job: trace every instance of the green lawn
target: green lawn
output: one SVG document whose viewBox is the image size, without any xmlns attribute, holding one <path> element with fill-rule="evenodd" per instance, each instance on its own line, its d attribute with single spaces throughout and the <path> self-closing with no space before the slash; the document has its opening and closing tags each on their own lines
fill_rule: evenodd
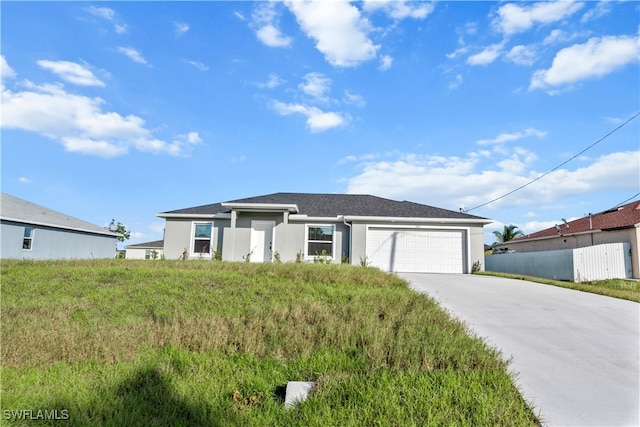
<svg viewBox="0 0 640 427">
<path fill-rule="evenodd" d="M 37 425 L 224 426 L 228 425 L 381 426 L 538 425 L 537 417 L 515 388 L 500 354 L 478 338 L 469 336 L 462 324 L 452 319 L 428 297 L 411 291 L 403 280 L 372 268 L 333 265 L 111 260 L 52 262 L 3 261 L 1 265 L 2 291 L 2 368 L 1 372 L 2 424 Z M 307 401 L 293 410 L 284 411 L 283 393 L 286 382 L 313 380 L 318 384 Z M 29 419 L 53 415 L 65 420 Z"/>
<path fill-rule="evenodd" d="M 489 275 L 524 280 L 587 292 L 623 299 L 636 302 L 640 302 L 640 280 L 613 279 L 587 282 L 577 282 L 561 281 L 515 274 L 502 273 L 485 271 L 476 273 L 478 274 Z"/>
</svg>

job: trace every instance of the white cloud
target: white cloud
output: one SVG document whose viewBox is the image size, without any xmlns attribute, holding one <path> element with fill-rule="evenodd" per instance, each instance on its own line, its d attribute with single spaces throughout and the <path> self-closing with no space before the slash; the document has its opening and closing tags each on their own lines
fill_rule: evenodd
<svg viewBox="0 0 640 427">
<path fill-rule="evenodd" d="M 511 169 L 512 163 L 494 167 L 479 164 L 479 157 L 471 153 L 463 158 L 405 154 L 392 161 L 369 161 L 358 165 L 359 172 L 348 180 L 347 193 L 375 194 L 400 200 L 411 200 L 456 210 L 462 206 L 473 207 L 499 197 L 525 184 L 542 175 L 525 164 L 524 168 Z M 487 208 L 526 206 L 532 207 L 597 191 L 612 189 L 633 190 L 637 188 L 637 178 L 640 174 L 640 165 L 637 161 L 640 151 L 613 153 L 600 157 L 587 166 L 574 170 L 560 169 L 513 194 L 490 204 Z"/>
<path fill-rule="evenodd" d="M 454 80 L 450 82 L 448 88 L 452 90 L 458 88 L 462 83 L 463 82 L 463 78 L 461 74 L 457 74 L 454 78 Z"/>
<path fill-rule="evenodd" d="M 536 58 L 536 53 L 535 49 L 531 46 L 517 45 L 512 48 L 504 57 L 507 61 L 515 63 L 515 64 L 529 66 L 533 64 Z"/>
<path fill-rule="evenodd" d="M 611 9 L 610 5 L 611 1 L 609 0 L 599 1 L 594 8 L 589 10 L 582 16 L 581 21 L 582 23 L 586 23 L 592 20 L 597 19 L 610 13 Z"/>
<path fill-rule="evenodd" d="M 344 90 L 343 102 L 347 104 L 354 105 L 361 108 L 365 106 L 366 106 L 366 102 L 363 96 L 358 94 L 353 93 L 348 90 Z"/>
<path fill-rule="evenodd" d="M 27 184 L 31 182 L 31 180 L 29 178 L 25 177 L 19 177 L 18 180 L 20 183 Z"/>
<path fill-rule="evenodd" d="M 487 65 L 495 61 L 499 57 L 502 52 L 504 46 L 503 42 L 485 47 L 483 51 L 468 57 L 467 62 L 470 65 Z"/>
<path fill-rule="evenodd" d="M 105 7 L 99 7 L 91 6 L 86 9 L 89 13 L 102 18 L 106 20 L 113 20 L 115 17 L 115 12 L 113 9 Z"/>
<path fill-rule="evenodd" d="M 127 32 L 128 30 L 128 28 L 126 24 L 115 24 L 114 26 L 114 30 L 119 34 L 123 34 Z"/>
<path fill-rule="evenodd" d="M 492 23 L 495 29 L 507 35 L 510 35 L 527 31 L 537 24 L 548 24 L 559 21 L 573 14 L 582 8 L 584 4 L 580 2 L 569 1 L 559 0 L 561 1 L 535 3 L 529 6 L 523 6 L 513 3 L 509 3 L 502 6 L 498 9 L 497 14 Z"/>
<path fill-rule="evenodd" d="M 380 46 L 375 44 L 369 39 L 368 35 L 372 28 L 371 24 L 366 18 L 362 17 L 358 8 L 345 0 L 333 1 L 312 0 L 308 1 L 286 1 L 285 3 L 295 16 L 301 28 L 308 36 L 316 41 L 316 47 L 331 65 L 337 67 L 353 67 L 370 60 L 375 59 Z"/>
<path fill-rule="evenodd" d="M 123 155 L 127 153 L 128 149 L 126 145 L 115 144 L 111 142 L 83 137 L 61 136 L 60 139 L 66 151 L 90 155 L 93 155 L 106 158 L 110 158 Z"/>
<path fill-rule="evenodd" d="M 286 80 L 281 79 L 276 73 L 269 73 L 269 78 L 266 82 L 262 83 L 256 83 L 256 85 L 260 88 L 273 89 L 281 85 L 282 84 L 286 83 Z"/>
<path fill-rule="evenodd" d="M 41 85 L 25 82 L 26 90 L 15 92 L 3 87 L 2 96 L 2 104 L 3 108 L 2 127 L 23 130 L 38 133 L 62 144 L 67 151 L 109 158 L 125 154 L 132 148 L 140 151 L 176 155 L 183 155 L 188 152 L 189 147 L 200 142 L 198 134 L 193 132 L 179 137 L 171 143 L 157 139 L 146 127 L 143 119 L 134 115 L 123 116 L 116 112 L 103 112 L 105 101 L 100 98 L 92 98 L 67 92 L 61 85 Z"/>
<path fill-rule="evenodd" d="M 477 144 L 482 145 L 501 145 L 507 142 L 513 141 L 532 136 L 534 136 L 540 139 L 544 138 L 547 134 L 547 132 L 541 131 L 534 128 L 528 128 L 523 131 L 510 133 L 507 132 L 499 134 L 497 137 L 490 139 L 482 139 L 477 141 Z"/>
<path fill-rule="evenodd" d="M 278 101 L 272 101 L 271 106 L 277 113 L 283 116 L 298 114 L 305 116 L 307 119 L 307 126 L 311 131 L 316 132 L 324 131 L 333 128 L 344 126 L 349 123 L 349 116 L 344 114 L 333 112 L 325 112 L 316 107 L 300 104 L 285 103 Z"/>
<path fill-rule="evenodd" d="M 256 34 L 259 40 L 268 46 L 273 47 L 288 47 L 291 43 L 291 38 L 283 36 L 278 28 L 272 25 L 265 25 L 257 30 Z"/>
<path fill-rule="evenodd" d="M 278 27 L 278 14 L 275 8 L 277 3 L 270 1 L 262 3 L 256 8 L 252 14 L 252 18 L 251 27 L 256 33 L 257 38 L 265 45 L 271 47 L 289 47 L 293 40 L 290 37 L 284 36 Z"/>
<path fill-rule="evenodd" d="M 41 67 L 49 70 L 60 77 L 63 80 L 75 84 L 83 86 L 98 86 L 103 87 L 106 85 L 100 80 L 88 69 L 80 64 L 67 61 L 57 61 L 41 60 L 36 63 Z"/>
<path fill-rule="evenodd" d="M 317 72 L 307 73 L 303 78 L 304 82 L 299 84 L 299 88 L 306 94 L 312 97 L 317 102 L 327 102 L 326 93 L 330 91 L 332 80 L 321 73 Z"/>
<path fill-rule="evenodd" d="M 174 22 L 175 31 L 178 36 L 181 36 L 188 32 L 190 28 L 189 24 L 185 23 L 178 22 Z"/>
<path fill-rule="evenodd" d="M 576 83 L 582 80 L 598 78 L 615 71 L 631 63 L 637 62 L 640 58 L 640 39 L 635 36 L 607 36 L 600 38 L 591 38 L 586 43 L 574 45 L 560 50 L 556 55 L 550 68 L 546 70 L 539 70 L 534 73 L 529 89 L 552 89 Z"/>
<path fill-rule="evenodd" d="M 525 235 L 534 233 L 552 227 L 562 222 L 557 220 L 555 221 L 529 221 L 525 223 L 522 227 L 519 227 Z"/>
<path fill-rule="evenodd" d="M 4 56 L 0 55 L 0 81 L 5 81 L 3 80 L 9 78 L 13 78 L 17 75 L 16 74 L 13 69 L 9 66 Z"/>
<path fill-rule="evenodd" d="M 461 55 L 465 54 L 469 51 L 469 47 L 464 45 L 462 45 L 462 46 L 458 48 L 453 52 L 449 53 L 445 55 L 448 59 L 454 59 Z"/>
<path fill-rule="evenodd" d="M 135 62 L 143 64 L 148 64 L 148 63 L 141 53 L 135 49 L 130 47 L 118 47 L 117 50 L 118 52 L 122 53 L 128 57 Z"/>
<path fill-rule="evenodd" d="M 116 22 L 116 13 L 113 9 L 105 7 L 99 7 L 91 6 L 86 8 L 87 12 L 93 15 L 114 23 L 114 29 L 118 34 L 122 34 L 127 32 L 127 25 L 120 22 Z"/>
<path fill-rule="evenodd" d="M 381 10 L 393 19 L 400 20 L 407 18 L 422 19 L 426 18 L 435 8 L 434 3 L 418 2 L 408 2 L 404 0 L 365 0 L 363 7 L 364 11 L 371 12 Z"/>
<path fill-rule="evenodd" d="M 194 61 L 188 60 L 186 62 L 191 65 L 195 67 L 201 71 L 208 71 L 209 69 L 210 68 L 206 65 L 198 61 Z"/>
<path fill-rule="evenodd" d="M 383 55 L 380 59 L 380 64 L 379 69 L 383 71 L 385 71 L 391 68 L 393 62 L 393 58 L 389 55 Z"/>
</svg>

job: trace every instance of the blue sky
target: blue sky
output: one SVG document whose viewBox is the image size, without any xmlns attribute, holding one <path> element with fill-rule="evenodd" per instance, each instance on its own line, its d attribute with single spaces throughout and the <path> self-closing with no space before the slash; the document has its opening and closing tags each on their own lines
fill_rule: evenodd
<svg viewBox="0 0 640 427">
<path fill-rule="evenodd" d="M 640 184 L 640 116 L 624 122 L 640 113 L 640 2 L 487 2 L 319 1 L 265 2 L 1 2 L 2 130 L 2 191 L 105 227 L 113 217 L 132 230 L 131 244 L 162 238 L 163 221 L 154 215 L 164 211 L 278 192 L 364 193 L 456 210 L 469 207 L 469 213 L 497 221 L 486 228 L 486 244 L 494 241 L 491 231 L 513 223 L 527 233 L 609 208 L 638 195 Z M 557 170 L 497 202 L 483 205 L 537 178 L 576 156 Z"/>
</svg>

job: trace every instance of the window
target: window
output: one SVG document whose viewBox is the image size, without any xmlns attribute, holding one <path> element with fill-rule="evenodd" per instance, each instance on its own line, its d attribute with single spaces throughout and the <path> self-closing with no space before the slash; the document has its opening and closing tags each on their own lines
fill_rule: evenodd
<svg viewBox="0 0 640 427">
<path fill-rule="evenodd" d="M 145 251 L 145 255 L 144 259 L 146 260 L 151 259 L 151 251 L 150 249 L 146 249 Z"/>
<path fill-rule="evenodd" d="M 23 238 L 22 249 L 29 250 L 32 248 L 33 238 L 33 234 L 34 228 L 29 226 L 26 226 L 24 230 L 24 234 Z"/>
<path fill-rule="evenodd" d="M 195 224 L 194 229 L 194 235 L 193 254 L 209 254 L 211 247 L 211 239 L 212 223 L 206 223 L 204 224 Z"/>
<path fill-rule="evenodd" d="M 324 255 L 333 257 L 333 242 L 334 226 L 308 226 L 307 239 L 307 256 L 314 257 L 312 256 Z"/>
</svg>

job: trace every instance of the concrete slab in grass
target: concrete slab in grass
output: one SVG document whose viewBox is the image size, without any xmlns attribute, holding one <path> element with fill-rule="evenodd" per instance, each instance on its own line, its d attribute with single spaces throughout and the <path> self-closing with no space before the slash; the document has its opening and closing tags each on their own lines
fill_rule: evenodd
<svg viewBox="0 0 640 427">
<path fill-rule="evenodd" d="M 285 409 L 289 409 L 300 403 L 304 401 L 313 388 L 316 382 L 294 381 L 289 381 L 286 388 L 285 403 Z"/>
</svg>

